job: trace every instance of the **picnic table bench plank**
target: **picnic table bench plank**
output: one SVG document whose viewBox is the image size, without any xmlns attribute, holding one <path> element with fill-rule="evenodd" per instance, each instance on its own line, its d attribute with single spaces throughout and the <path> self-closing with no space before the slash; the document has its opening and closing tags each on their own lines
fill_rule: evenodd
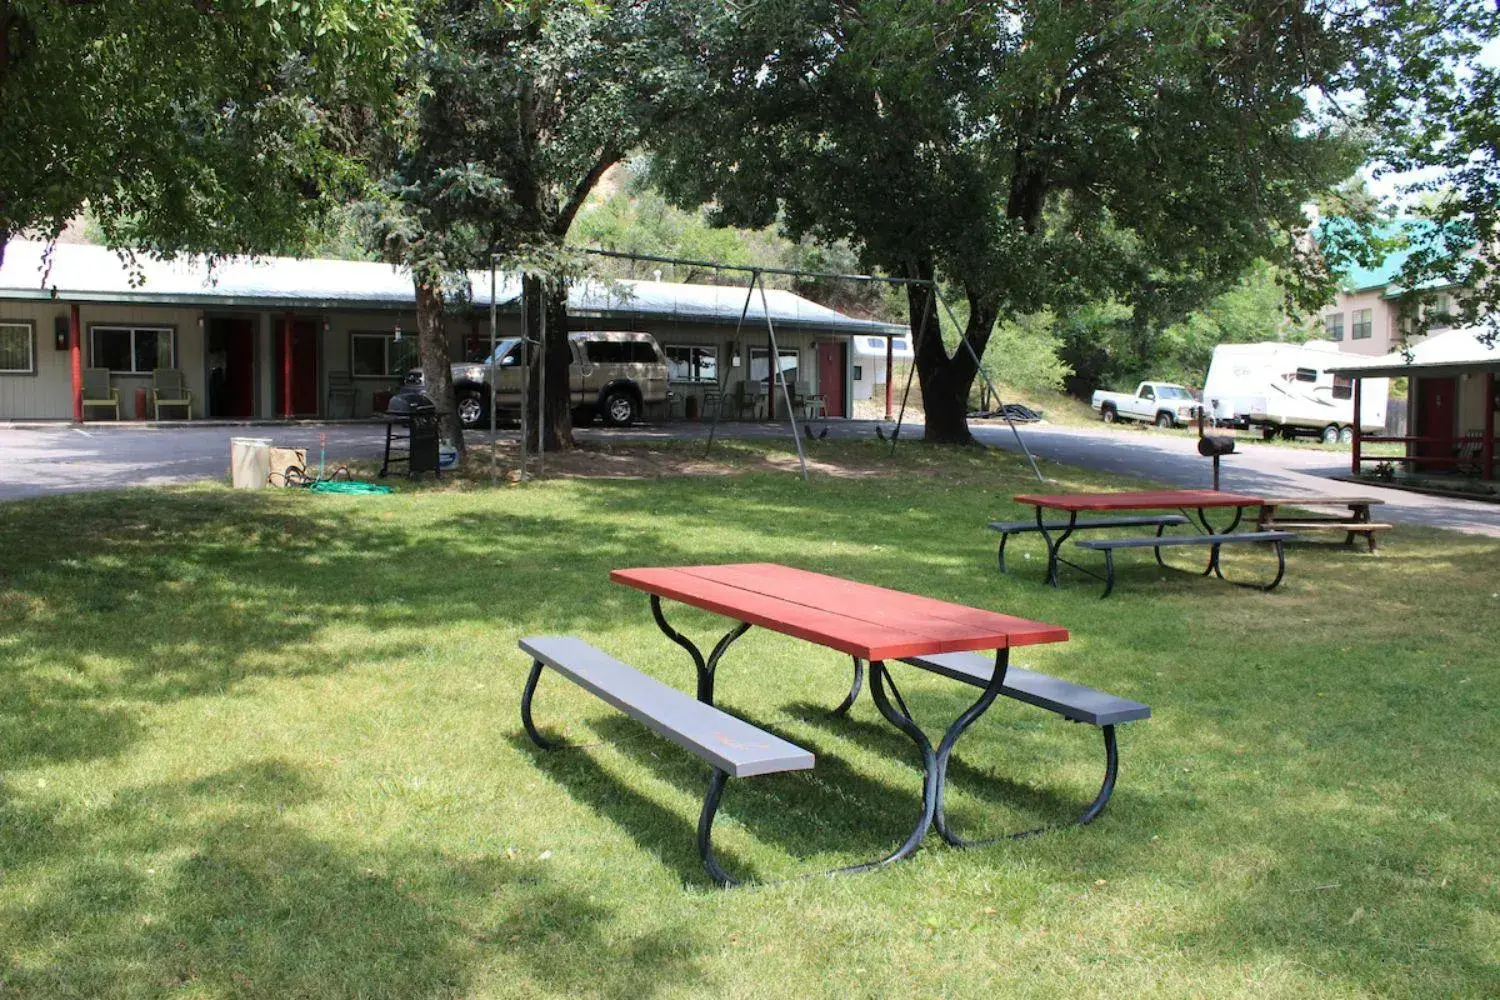
<svg viewBox="0 0 1500 1000">
<path fill-rule="evenodd" d="M 518 648 L 603 701 L 732 776 L 743 777 L 814 767 L 815 755 L 643 673 L 572 635 L 521 638 Z"/>
</svg>

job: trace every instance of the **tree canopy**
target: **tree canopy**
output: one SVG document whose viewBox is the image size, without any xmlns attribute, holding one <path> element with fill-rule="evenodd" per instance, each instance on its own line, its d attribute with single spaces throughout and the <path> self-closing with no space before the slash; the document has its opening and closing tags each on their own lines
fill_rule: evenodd
<svg viewBox="0 0 1500 1000">
<path fill-rule="evenodd" d="M 403 0 L 0 0 L 0 226 L 0 245 L 21 232 L 57 233 L 86 204 L 106 241 L 115 246 L 166 251 L 267 252 L 283 248 L 332 200 L 324 196 L 352 179 L 340 111 L 351 101 L 377 104 L 389 93 L 395 66 L 412 39 Z"/>
<path fill-rule="evenodd" d="M 811 0 L 772 0 L 730 9 L 705 1 L 700 5 L 702 100 L 660 140 L 660 175 L 675 198 L 714 201 L 723 220 L 762 226 L 780 212 L 792 234 L 849 240 L 871 263 L 895 275 L 928 278 L 940 273 L 962 288 L 967 302 L 965 340 L 981 356 L 997 318 L 1053 309 L 1063 316 L 1078 303 L 1118 301 L 1160 328 L 1227 288 L 1257 259 L 1276 265 L 1294 299 L 1311 306 L 1331 287 L 1309 246 L 1295 237 L 1304 226 L 1303 203 L 1353 173 L 1361 151 L 1348 121 L 1309 103 L 1309 94 L 1345 91 L 1375 38 L 1361 4 L 1127 2 L 1081 4 L 857 0 L 832 6 Z M 917 349 L 930 439 L 968 441 L 962 413 L 977 366 L 966 347 L 950 353 L 935 336 Z M 914 289 L 909 308 L 913 330 L 937 328 L 926 293 Z"/>
<path fill-rule="evenodd" d="M 528 329 L 536 336 L 544 321 L 553 335 L 535 378 L 548 380 L 546 393 L 532 392 L 532 400 L 546 398 L 548 411 L 532 421 L 552 449 L 571 445 L 565 279 L 570 271 L 560 248 L 578 213 L 602 174 L 638 143 L 659 112 L 662 74 L 676 63 L 659 52 L 674 36 L 660 30 L 673 10 L 671 0 L 496 2 L 492 0 L 419 0 L 416 17 L 424 43 L 408 65 L 402 88 L 407 114 L 387 124 L 373 167 L 383 195 L 376 207 L 375 244 L 385 258 L 411 267 L 418 284 L 419 325 L 432 326 L 431 313 L 444 309 L 445 289 L 461 288 L 466 270 L 487 267 L 492 257 L 503 267 L 524 272 Z M 436 335 L 423 338 L 423 370 L 443 412 L 452 413 L 446 343 Z M 458 437 L 456 418 L 449 421 L 448 434 Z"/>
</svg>

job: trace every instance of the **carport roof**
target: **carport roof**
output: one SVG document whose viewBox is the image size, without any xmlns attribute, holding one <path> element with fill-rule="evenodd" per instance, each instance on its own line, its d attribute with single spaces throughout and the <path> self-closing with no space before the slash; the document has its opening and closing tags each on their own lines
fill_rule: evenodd
<svg viewBox="0 0 1500 1000">
<path fill-rule="evenodd" d="M 1485 341 L 1486 329 L 1479 327 L 1469 327 L 1437 332 L 1414 344 L 1406 351 L 1396 351 L 1386 355 L 1353 360 L 1328 367 L 1329 372 L 1356 377 L 1400 377 L 1412 375 L 1439 375 L 1465 372 L 1500 371 L 1500 343 L 1490 344 Z"/>
<path fill-rule="evenodd" d="M 107 248 L 63 243 L 51 248 L 40 242 L 16 240 L 8 244 L 0 271 L 0 299 L 89 303 L 124 303 L 182 307 L 225 308 L 410 311 L 416 307 L 410 271 L 387 264 L 337 260 L 281 258 L 228 258 L 212 262 L 198 255 L 166 260 L 143 257 L 128 263 Z M 570 290 L 569 309 L 577 316 L 723 324 L 739 322 L 747 295 L 744 287 L 629 280 L 589 280 L 576 282 Z M 906 327 L 851 317 L 784 290 L 766 289 L 765 297 L 773 325 L 792 329 L 881 336 L 903 336 Z M 469 274 L 470 301 L 477 310 L 490 308 L 488 271 Z M 513 310 L 520 293 L 520 282 L 514 274 L 500 274 L 496 306 Z M 744 315 L 747 330 L 766 325 L 759 292 Z"/>
</svg>

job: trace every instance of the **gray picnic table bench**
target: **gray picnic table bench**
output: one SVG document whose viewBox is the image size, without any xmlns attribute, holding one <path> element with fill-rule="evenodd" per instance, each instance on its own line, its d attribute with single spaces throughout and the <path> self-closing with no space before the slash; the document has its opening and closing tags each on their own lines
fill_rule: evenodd
<svg viewBox="0 0 1500 1000">
<path fill-rule="evenodd" d="M 1180 514 L 1160 515 L 1141 515 L 1126 517 L 1111 517 L 1075 519 L 1071 522 L 1059 520 L 1039 523 L 1036 519 L 988 522 L 987 529 L 1001 533 L 997 556 L 1000 573 L 1008 572 L 1006 562 L 1006 545 L 1012 535 L 1031 533 L 1060 533 L 1067 529 L 1071 531 L 1144 527 L 1155 527 L 1157 536 L 1161 536 L 1167 527 L 1190 524 L 1189 518 Z"/>
</svg>

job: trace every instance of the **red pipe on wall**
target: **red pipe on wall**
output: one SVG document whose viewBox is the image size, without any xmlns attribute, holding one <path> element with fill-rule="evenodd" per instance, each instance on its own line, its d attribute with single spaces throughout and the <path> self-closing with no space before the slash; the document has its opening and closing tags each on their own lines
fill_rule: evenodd
<svg viewBox="0 0 1500 1000">
<path fill-rule="evenodd" d="M 73 398 L 73 421 L 81 424 L 84 418 L 82 372 L 80 307 L 76 304 L 70 306 L 69 329 L 69 343 L 71 378 Z"/>
<path fill-rule="evenodd" d="M 284 315 L 282 374 L 282 417 L 290 419 L 293 415 L 293 314 L 289 312 Z"/>
</svg>

